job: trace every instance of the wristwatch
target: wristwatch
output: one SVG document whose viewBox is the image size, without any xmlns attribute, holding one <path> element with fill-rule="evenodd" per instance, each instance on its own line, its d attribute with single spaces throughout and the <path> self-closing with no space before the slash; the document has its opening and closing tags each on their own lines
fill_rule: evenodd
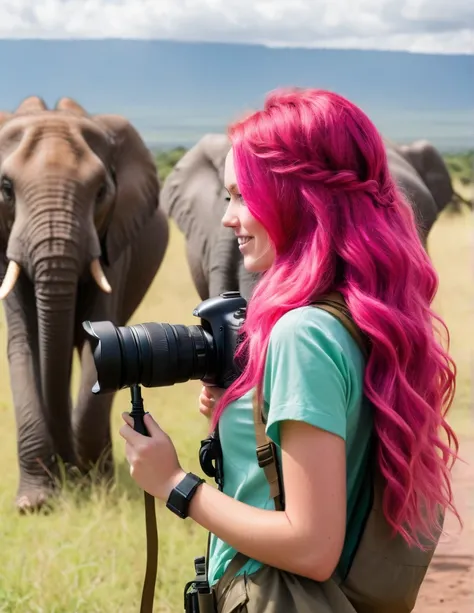
<svg viewBox="0 0 474 613">
<path fill-rule="evenodd" d="M 190 472 L 185 475 L 185 476 L 174 488 L 169 495 L 166 507 L 183 519 L 188 517 L 188 510 L 190 502 L 198 487 L 200 485 L 206 481 Z"/>
</svg>

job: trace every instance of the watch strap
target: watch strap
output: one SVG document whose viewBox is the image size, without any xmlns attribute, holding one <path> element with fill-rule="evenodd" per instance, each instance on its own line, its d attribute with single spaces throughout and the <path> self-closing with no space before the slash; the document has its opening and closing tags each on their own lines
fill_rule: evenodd
<svg viewBox="0 0 474 613">
<path fill-rule="evenodd" d="M 173 489 L 170 493 L 166 506 L 169 509 L 181 518 L 184 519 L 188 516 L 188 511 L 190 502 L 199 485 L 200 485 L 206 481 L 189 471 L 185 476 Z"/>
</svg>

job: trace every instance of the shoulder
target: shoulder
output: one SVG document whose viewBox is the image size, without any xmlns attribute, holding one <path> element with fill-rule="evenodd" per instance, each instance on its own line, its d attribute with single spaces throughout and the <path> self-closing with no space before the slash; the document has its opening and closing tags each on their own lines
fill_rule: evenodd
<svg viewBox="0 0 474 613">
<path fill-rule="evenodd" d="M 263 386 L 268 435 L 279 445 L 279 431 L 275 431 L 276 423 L 289 419 L 303 421 L 346 438 L 347 417 L 359 404 L 363 387 L 364 362 L 362 353 L 350 334 L 339 320 L 331 314 L 316 307 L 309 306 L 294 309 L 286 313 L 276 322 L 271 331 L 265 367 Z"/>
<path fill-rule="evenodd" d="M 363 356 L 357 344 L 341 322 L 325 310 L 312 306 L 306 306 L 290 310 L 281 317 L 275 324 L 271 332 L 269 346 L 273 351 L 283 350 L 291 347 L 303 349 L 314 346 L 333 356 L 344 355 L 360 364 L 363 360 Z"/>
</svg>

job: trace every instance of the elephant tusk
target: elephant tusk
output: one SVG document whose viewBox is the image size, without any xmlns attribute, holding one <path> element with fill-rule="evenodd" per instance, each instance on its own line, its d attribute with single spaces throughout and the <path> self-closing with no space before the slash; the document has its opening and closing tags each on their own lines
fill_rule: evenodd
<svg viewBox="0 0 474 613">
<path fill-rule="evenodd" d="M 91 262 L 90 266 L 90 270 L 93 277 L 100 289 L 107 293 L 111 293 L 112 289 L 104 273 L 100 264 L 99 260 L 96 258 Z"/>
<path fill-rule="evenodd" d="M 8 265 L 6 273 L 2 284 L 0 288 L 0 300 L 2 300 L 8 296 L 8 295 L 13 289 L 17 281 L 20 274 L 21 270 L 20 266 L 14 261 L 10 261 Z"/>
</svg>

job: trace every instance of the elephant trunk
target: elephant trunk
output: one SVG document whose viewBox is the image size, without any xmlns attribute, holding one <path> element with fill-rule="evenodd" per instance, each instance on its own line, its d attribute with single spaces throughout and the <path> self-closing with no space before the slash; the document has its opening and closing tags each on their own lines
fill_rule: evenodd
<svg viewBox="0 0 474 613">
<path fill-rule="evenodd" d="M 243 298 L 248 301 L 259 278 L 259 274 L 247 272 L 243 264 L 243 259 L 238 247 L 238 242 L 232 229 L 222 226 L 219 229 L 217 240 L 210 257 L 209 284 L 209 296 L 214 297 L 225 291 L 239 291 Z"/>
<path fill-rule="evenodd" d="M 214 297 L 225 291 L 235 291 L 239 289 L 238 285 L 237 274 L 239 259 L 241 258 L 236 237 L 232 229 L 222 226 L 218 229 L 218 236 L 215 244 L 211 252 L 209 267 L 209 296 Z"/>
<path fill-rule="evenodd" d="M 77 202 L 77 194 L 72 185 L 61 186 L 60 181 L 51 181 L 51 188 L 46 192 L 38 190 L 38 200 L 30 203 L 30 213 L 25 234 L 25 242 L 28 246 L 25 261 L 27 272 L 34 285 L 36 306 L 38 337 L 39 391 L 45 419 L 53 444 L 55 453 L 67 464 L 74 464 L 74 459 L 71 423 L 70 379 L 74 344 L 76 300 L 80 274 L 85 262 L 89 257 L 90 233 L 86 231 L 85 222 L 74 212 L 79 209 Z M 17 251 L 16 242 L 10 244 L 12 255 Z M 45 178 L 45 182 L 49 185 L 50 180 Z"/>
<path fill-rule="evenodd" d="M 38 339 L 42 402 L 45 410 L 45 415 L 57 454 L 66 463 L 74 463 L 71 429 L 70 380 L 74 344 L 75 314 L 78 274 L 77 263 L 73 258 L 62 256 L 61 258 L 53 257 L 42 261 L 41 265 L 36 267 L 35 282 L 35 289 L 38 324 Z"/>
<path fill-rule="evenodd" d="M 260 278 L 260 274 L 256 273 L 252 273 L 246 270 L 243 263 L 243 259 L 239 262 L 238 279 L 239 287 L 239 291 L 243 298 L 248 302 L 253 292 L 255 286 Z"/>
</svg>

